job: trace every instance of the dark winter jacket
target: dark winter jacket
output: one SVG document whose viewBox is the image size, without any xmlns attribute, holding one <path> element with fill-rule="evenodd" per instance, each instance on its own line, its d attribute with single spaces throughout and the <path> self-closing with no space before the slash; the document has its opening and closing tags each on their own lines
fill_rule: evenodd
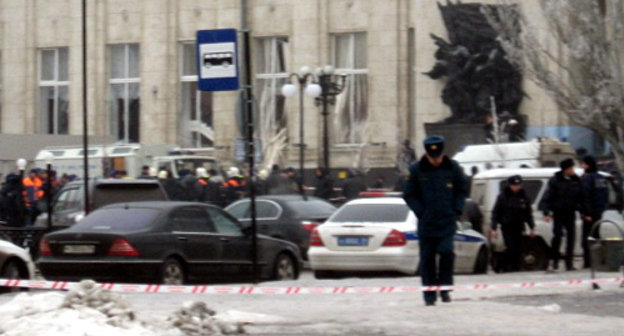
<svg viewBox="0 0 624 336">
<path fill-rule="evenodd" d="M 600 215 L 605 211 L 608 206 L 609 200 L 609 182 L 606 177 L 599 174 L 595 168 L 593 169 L 588 169 L 582 178 L 585 198 L 585 207 L 587 215 L 594 216 Z"/>
<path fill-rule="evenodd" d="M 418 218 L 418 235 L 424 237 L 441 237 L 455 234 L 456 228 L 456 222 L 463 209 L 468 188 L 465 175 L 457 162 L 445 156 L 441 165 L 435 168 L 424 155 L 420 161 L 410 167 L 410 175 L 404 186 L 403 197 L 410 208 Z"/>
<path fill-rule="evenodd" d="M 344 184 L 342 193 L 344 197 L 348 200 L 354 199 L 359 197 L 360 192 L 366 191 L 367 189 L 362 177 L 350 172 L 347 179 Z"/>
<path fill-rule="evenodd" d="M 512 191 L 509 187 L 506 187 L 499 195 L 492 211 L 492 217 L 491 224 L 492 230 L 496 230 L 498 225 L 501 224 L 503 230 L 517 230 L 524 231 L 525 222 L 533 230 L 535 226 L 532 213 L 531 201 L 526 194 L 525 190 L 521 189 L 516 193 Z"/>
<path fill-rule="evenodd" d="M 584 203 L 583 184 L 580 178 L 575 175 L 566 178 L 560 170 L 549 180 L 547 189 L 539 205 L 539 209 L 546 215 L 550 215 L 552 212 L 557 213 L 568 213 L 578 211 L 583 214 L 586 214 Z"/>
<path fill-rule="evenodd" d="M 314 196 L 325 199 L 329 199 L 334 195 L 333 186 L 333 181 L 330 176 L 327 175 L 325 171 L 320 177 L 316 176 Z"/>
</svg>

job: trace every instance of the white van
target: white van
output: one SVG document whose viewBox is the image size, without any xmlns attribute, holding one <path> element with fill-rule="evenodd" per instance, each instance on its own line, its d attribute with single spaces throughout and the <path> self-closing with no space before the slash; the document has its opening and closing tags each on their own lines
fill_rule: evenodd
<svg viewBox="0 0 624 336">
<path fill-rule="evenodd" d="M 523 179 L 523 187 L 532 203 L 535 226 L 535 238 L 530 240 L 528 236 L 522 246 L 522 268 L 526 270 L 547 269 L 550 253 L 550 247 L 552 236 L 552 221 L 547 223 L 543 219 L 543 213 L 537 208 L 547 188 L 548 180 L 560 169 L 556 168 L 543 168 L 525 169 L 517 168 L 515 169 L 493 169 L 475 175 L 472 180 L 470 199 L 477 204 L 483 216 L 481 232 L 487 237 L 490 231 L 492 211 L 499 193 L 506 185 L 507 178 L 514 175 L 520 175 Z M 491 250 L 493 257 L 494 269 L 505 248 L 500 231 L 496 239 L 491 241 Z M 582 255 L 581 241 L 582 225 L 580 218 L 577 219 L 574 255 Z M 622 218 L 622 215 L 615 210 L 608 210 L 603 214 L 603 218 Z M 616 193 L 612 187 L 609 194 L 610 198 L 610 209 L 616 209 Z M 561 247 L 561 253 L 565 252 L 565 239 Z M 577 175 L 581 176 L 583 173 L 582 169 L 577 169 Z M 621 219 L 618 223 L 624 223 Z"/>
<path fill-rule="evenodd" d="M 169 169 L 177 179 L 179 170 L 186 169 L 193 171 L 200 166 L 207 169 L 216 168 L 216 161 L 213 156 L 197 155 L 193 152 L 177 150 L 174 145 L 145 145 L 134 144 L 93 145 L 88 148 L 89 173 L 91 177 L 107 177 L 111 169 L 126 171 L 129 177 L 135 177 L 141 174 L 141 168 L 146 165 L 156 169 Z M 35 159 L 35 167 L 46 169 L 46 156 L 52 154 L 52 166 L 59 176 L 63 174 L 75 175 L 79 178 L 83 177 L 83 156 L 84 151 L 82 146 L 50 146 L 43 149 L 38 153 Z"/>
<path fill-rule="evenodd" d="M 576 157 L 576 154 L 572 146 L 568 143 L 561 142 L 555 139 L 542 138 L 538 138 L 527 142 L 493 144 L 471 145 L 467 146 L 462 150 L 454 155 L 453 159 L 457 161 L 464 170 L 466 174 L 471 175 L 491 169 L 498 168 L 528 168 L 551 167 L 558 167 L 558 163 L 562 160 L 569 157 Z"/>
</svg>

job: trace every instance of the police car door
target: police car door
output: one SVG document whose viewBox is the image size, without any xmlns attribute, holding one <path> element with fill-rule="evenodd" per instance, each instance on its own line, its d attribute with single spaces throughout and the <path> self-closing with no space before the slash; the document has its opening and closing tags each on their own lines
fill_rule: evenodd
<svg viewBox="0 0 624 336">
<path fill-rule="evenodd" d="M 454 272 L 464 272 L 471 271 L 473 266 L 471 262 L 476 254 L 476 244 L 472 241 L 472 237 L 466 234 L 463 227 L 462 223 L 458 221 L 456 233 L 454 239 L 454 247 L 455 255 Z"/>
</svg>

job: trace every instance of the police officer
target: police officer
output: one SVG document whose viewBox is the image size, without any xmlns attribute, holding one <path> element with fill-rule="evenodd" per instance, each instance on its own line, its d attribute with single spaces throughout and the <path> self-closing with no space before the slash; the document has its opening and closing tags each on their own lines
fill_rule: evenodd
<svg viewBox="0 0 624 336">
<path fill-rule="evenodd" d="M 498 226 L 500 223 L 506 248 L 505 255 L 505 265 L 508 271 L 516 271 L 520 270 L 521 262 L 521 248 L 522 235 L 525 228 L 525 223 L 529 225 L 531 238 L 533 237 L 535 226 L 532 213 L 531 202 L 529 198 L 522 187 L 522 178 L 518 174 L 507 178 L 507 185 L 499 195 L 492 212 L 491 229 L 490 235 L 496 239 Z"/>
<path fill-rule="evenodd" d="M 565 262 L 566 270 L 570 271 L 575 269 L 573 266 L 573 256 L 575 237 L 575 215 L 577 211 L 581 214 L 581 218 L 584 218 L 584 209 L 583 186 L 581 179 L 576 174 L 574 168 L 574 161 L 570 158 L 560 161 L 560 170 L 549 180 L 547 189 L 545 194 L 540 202 L 539 208 L 543 211 L 545 221 L 550 222 L 552 213 L 554 218 L 553 231 L 553 236 L 551 244 L 553 260 L 553 269 L 557 270 L 560 257 L 559 253 L 560 249 L 561 239 L 565 229 L 566 241 L 566 253 Z"/>
<path fill-rule="evenodd" d="M 588 243 L 588 239 L 592 226 L 602 217 L 602 213 L 606 210 L 609 202 L 609 191 L 608 186 L 609 182 L 607 178 L 598 173 L 597 163 L 594 157 L 589 155 L 583 158 L 582 168 L 586 171 L 582 177 L 585 200 L 586 215 L 583 219 L 582 238 L 582 245 L 584 253 L 584 268 L 589 268 L 591 263 Z"/>
<path fill-rule="evenodd" d="M 454 262 L 453 241 L 456 230 L 457 220 L 462 211 L 467 193 L 467 187 L 466 178 L 457 162 L 443 155 L 444 143 L 444 138 L 440 136 L 429 136 L 423 141 L 426 153 L 419 161 L 410 167 L 410 175 L 405 183 L 403 197 L 410 208 L 418 218 L 418 234 L 420 241 L 420 270 L 423 286 L 440 286 L 453 284 L 453 266 Z M 424 301 L 427 306 L 434 305 L 437 298 L 436 291 L 424 291 Z M 439 294 L 443 302 L 451 302 L 449 291 L 443 291 Z M 439 266 L 435 261 L 439 254 Z"/>
</svg>

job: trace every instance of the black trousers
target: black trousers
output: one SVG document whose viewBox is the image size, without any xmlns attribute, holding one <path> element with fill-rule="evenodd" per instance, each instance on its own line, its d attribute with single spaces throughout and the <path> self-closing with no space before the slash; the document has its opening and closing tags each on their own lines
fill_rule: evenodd
<svg viewBox="0 0 624 336">
<path fill-rule="evenodd" d="M 507 228 L 503 227 L 502 230 L 503 237 L 506 248 L 505 253 L 505 258 L 504 269 L 507 271 L 519 271 L 521 267 L 521 251 L 522 229 L 521 225 L 517 228 L 515 227 Z"/>
<path fill-rule="evenodd" d="M 453 251 L 454 248 L 453 243 L 454 234 L 442 237 L 420 237 L 420 273 L 423 286 L 432 286 L 453 285 L 453 268 L 455 255 Z M 435 291 L 423 291 L 425 301 L 430 302 L 435 302 L 437 295 Z M 439 264 L 436 259 L 437 255 L 439 255 Z"/>
<path fill-rule="evenodd" d="M 558 264 L 560 257 L 560 250 L 561 242 L 565 229 L 566 243 L 566 247 L 565 264 L 568 269 L 572 267 L 575 237 L 575 212 L 554 212 L 553 237 L 551 243 L 554 266 L 558 268 Z"/>
</svg>

